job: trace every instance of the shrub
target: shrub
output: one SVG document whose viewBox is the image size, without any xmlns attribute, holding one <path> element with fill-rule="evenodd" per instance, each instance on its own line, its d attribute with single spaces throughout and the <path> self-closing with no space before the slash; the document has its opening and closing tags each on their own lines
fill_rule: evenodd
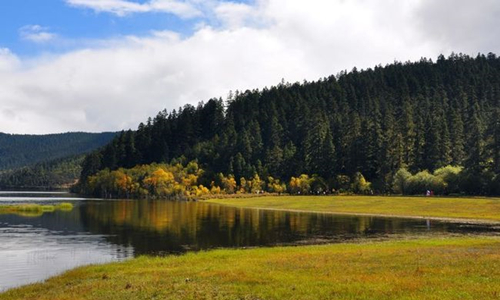
<svg viewBox="0 0 500 300">
<path fill-rule="evenodd" d="M 322 194 L 327 192 L 328 190 L 328 185 L 325 180 L 321 177 L 315 174 L 312 177 L 310 180 L 310 186 L 313 193 L 318 194 Z"/>
<path fill-rule="evenodd" d="M 348 192 L 350 188 L 350 186 L 351 180 L 349 176 L 345 175 L 337 175 L 335 179 L 335 189 L 339 191 L 340 192 Z"/>
<path fill-rule="evenodd" d="M 409 178 L 408 183 L 408 194 L 422 194 L 429 190 L 434 191 L 435 194 L 443 194 L 447 186 L 443 179 L 435 176 L 431 174 L 426 170 L 420 172 Z"/>
<path fill-rule="evenodd" d="M 463 167 L 458 166 L 454 166 L 448 165 L 448 166 L 440 168 L 434 171 L 434 175 L 437 177 L 442 179 L 447 185 L 446 189 L 444 193 L 446 194 L 455 193 L 459 193 L 460 191 L 460 176 L 463 169 Z"/>
<path fill-rule="evenodd" d="M 408 185 L 409 181 L 412 176 L 412 174 L 404 168 L 400 168 L 395 174 L 393 180 L 393 186 L 392 188 L 394 193 L 399 194 L 406 194 L 408 191 Z"/>
<path fill-rule="evenodd" d="M 310 190 L 310 185 L 311 181 L 308 175 L 304 174 L 302 174 L 298 177 L 291 177 L 290 183 L 289 184 L 290 192 L 293 194 L 308 194 Z"/>
<path fill-rule="evenodd" d="M 351 185 L 351 189 L 354 193 L 363 194 L 369 194 L 371 191 L 371 183 L 367 181 L 366 180 L 363 175 L 359 172 L 356 172 L 353 178 L 353 181 Z"/>
</svg>

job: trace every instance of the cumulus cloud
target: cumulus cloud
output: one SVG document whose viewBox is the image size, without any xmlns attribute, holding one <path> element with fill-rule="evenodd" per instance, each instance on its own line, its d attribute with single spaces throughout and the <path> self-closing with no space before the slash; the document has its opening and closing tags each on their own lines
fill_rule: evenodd
<svg viewBox="0 0 500 300">
<path fill-rule="evenodd" d="M 161 12 L 174 14 L 184 18 L 192 18 L 201 15 L 201 12 L 194 6 L 190 3 L 185 1 L 171 0 L 150 0 L 145 3 L 141 3 L 124 0 L 66 0 L 67 4 L 77 7 L 89 8 L 97 12 L 107 12 L 112 13 L 118 16 L 123 16 L 134 13 Z"/>
<path fill-rule="evenodd" d="M 147 36 L 130 36 L 111 42 L 103 42 L 102 46 L 83 49 L 30 63 L 29 67 L 7 50 L 0 50 L 0 131 L 24 133 L 39 133 L 81 130 L 92 131 L 117 130 L 133 128 L 163 108 L 170 110 L 188 103 L 192 104 L 215 97 L 225 97 L 229 91 L 259 88 L 276 84 L 283 78 L 289 82 L 313 80 L 355 67 L 364 68 L 395 61 L 417 60 L 424 56 L 434 58 L 442 52 L 446 54 L 456 49 L 472 54 L 500 50 L 500 40 L 494 39 L 473 38 L 496 21 L 493 16 L 500 4 L 479 6 L 484 9 L 482 18 L 462 15 L 462 9 L 449 9 L 444 16 L 430 16 L 437 3 L 429 0 L 381 0 L 376 2 L 363 0 L 309 0 L 306 5 L 303 0 L 258 0 L 253 5 L 222 2 L 210 2 L 213 18 L 197 28 L 192 36 L 183 37 L 172 31 L 156 31 Z M 117 1 L 70 0 L 74 1 L 112 3 Z M 452 36 L 453 25 L 463 29 Z M 455 20 L 463 18 L 467 25 L 458 25 Z"/>
<path fill-rule="evenodd" d="M 44 43 L 52 40 L 56 38 L 56 34 L 49 32 L 49 28 L 40 26 L 41 25 L 28 25 L 24 26 L 19 29 L 19 33 L 22 39 L 37 43 Z"/>
<path fill-rule="evenodd" d="M 5 48 L 0 48 L 0 72 L 4 72 L 11 71 L 15 69 L 20 65 L 20 61 L 17 57 L 17 56 L 12 53 L 9 49 Z"/>
<path fill-rule="evenodd" d="M 259 20 L 258 11 L 253 7 L 249 5 L 242 3 L 225 2 L 220 4 L 215 7 L 214 11 L 217 18 L 221 22 L 224 27 L 229 28 L 236 28 L 244 26 L 249 22 L 253 25 Z"/>
<path fill-rule="evenodd" d="M 469 1 L 470 0 L 442 0 L 438 1 L 428 0 L 422 0 L 415 12 L 416 27 L 420 29 L 420 37 L 434 42 L 440 45 L 443 52 L 453 51 L 458 52 L 471 53 L 495 51 L 499 52 L 500 21 L 499 17 L 500 13 L 500 3 L 495 0 Z"/>
</svg>

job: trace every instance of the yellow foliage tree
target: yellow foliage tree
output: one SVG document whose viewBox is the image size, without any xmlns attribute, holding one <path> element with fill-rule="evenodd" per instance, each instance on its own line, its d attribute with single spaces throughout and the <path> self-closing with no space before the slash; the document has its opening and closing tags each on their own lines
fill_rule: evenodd
<svg viewBox="0 0 500 300">
<path fill-rule="evenodd" d="M 158 168 L 148 177 L 144 179 L 144 183 L 149 190 L 151 194 L 161 197 L 168 196 L 175 191 L 174 186 L 175 181 L 173 172 L 167 171 L 162 168 Z"/>
<path fill-rule="evenodd" d="M 298 177 L 291 177 L 291 179 L 289 185 L 291 193 L 296 194 L 305 194 L 309 193 L 310 189 L 310 179 L 308 175 L 306 174 L 302 174 Z"/>
<path fill-rule="evenodd" d="M 237 184 L 235 179 L 233 175 L 230 175 L 227 177 L 222 176 L 221 179 L 222 183 L 222 187 L 227 194 L 233 194 L 236 192 Z"/>
<path fill-rule="evenodd" d="M 279 193 L 279 194 L 283 193 L 286 189 L 286 185 L 283 183 L 281 183 L 279 179 L 274 179 L 273 177 L 269 176 L 268 179 L 268 191 L 272 193 Z"/>
<path fill-rule="evenodd" d="M 260 178 L 258 174 L 255 174 L 250 183 L 251 184 L 250 191 L 252 193 L 260 193 L 262 190 L 263 182 Z"/>
<path fill-rule="evenodd" d="M 133 178 L 124 173 L 122 169 L 119 170 L 111 172 L 115 178 L 115 182 L 118 189 L 119 194 L 123 195 L 127 198 L 129 198 L 135 191 L 138 187 L 138 184 L 133 182 Z"/>
<path fill-rule="evenodd" d="M 246 179 L 243 177 L 241 177 L 240 180 L 240 185 L 238 191 L 238 193 L 246 193 L 247 191 L 247 186 Z"/>
</svg>

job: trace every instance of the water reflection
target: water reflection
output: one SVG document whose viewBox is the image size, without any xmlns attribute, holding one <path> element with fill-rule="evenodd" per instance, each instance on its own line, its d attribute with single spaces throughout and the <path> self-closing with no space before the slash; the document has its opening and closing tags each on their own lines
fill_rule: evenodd
<svg viewBox="0 0 500 300">
<path fill-rule="evenodd" d="M 475 226 L 473 227 L 456 224 L 410 219 L 334 215 L 328 214 L 302 213 L 234 208 L 198 202 L 194 203 L 161 201 L 107 201 L 86 203 L 80 210 L 80 216 L 85 228 L 94 233 L 108 235 L 107 239 L 112 243 L 127 246 L 132 246 L 136 254 L 149 254 L 172 253 L 221 247 L 244 247 L 325 242 L 334 242 L 352 238 L 375 237 L 396 234 L 410 234 L 458 232 L 468 232 L 489 229 Z"/>
<path fill-rule="evenodd" d="M 0 223 L 0 276 L 0 291 L 24 284 L 40 281 L 70 269 L 83 265 L 98 263 L 103 263 L 122 260 L 133 255 L 132 249 L 118 245 L 111 244 L 101 235 L 88 234 L 72 230 L 64 227 L 57 231 L 46 228 L 40 223 L 31 225 L 16 218 L 4 218 Z M 34 221 L 30 217 L 26 220 Z"/>
</svg>

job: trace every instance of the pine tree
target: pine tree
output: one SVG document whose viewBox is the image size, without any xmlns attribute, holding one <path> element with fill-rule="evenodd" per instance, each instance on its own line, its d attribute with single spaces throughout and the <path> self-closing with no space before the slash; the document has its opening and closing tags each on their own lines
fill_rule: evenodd
<svg viewBox="0 0 500 300">
<path fill-rule="evenodd" d="M 262 178 L 269 176 L 286 181 L 303 173 L 317 174 L 326 179 L 340 175 L 353 177 L 358 171 L 373 183 L 372 188 L 378 191 L 387 191 L 395 171 L 405 166 L 412 173 L 435 169 L 449 164 L 465 166 L 467 174 L 483 175 L 489 172 L 500 172 L 500 137 L 498 103 L 500 94 L 500 59 L 493 55 L 473 57 L 453 54 L 449 58 L 439 57 L 438 64 L 426 59 L 413 63 L 397 63 L 364 71 L 355 70 L 313 82 L 286 84 L 271 88 L 233 93 L 225 108 L 222 99 L 212 99 L 195 107 L 188 105 L 169 113 L 162 111 L 154 118 L 139 126 L 138 131 L 124 132 L 98 152 L 102 159 L 98 167 L 85 166 L 85 175 L 106 168 L 113 170 L 121 167 L 157 162 L 198 160 L 206 172 L 205 180 L 209 181 L 211 176 L 221 172 L 251 179 L 257 171 Z M 489 178 L 480 183 L 470 181 L 470 186 L 485 186 Z"/>
<path fill-rule="evenodd" d="M 413 110 L 410 103 L 411 99 L 405 99 L 403 106 L 403 109 L 401 121 L 402 127 L 403 151 L 403 160 L 405 165 L 410 169 L 414 169 L 415 165 L 415 161 L 416 131 L 415 124 L 413 120 Z"/>
<path fill-rule="evenodd" d="M 473 101 L 470 108 L 469 117 L 468 121 L 466 125 L 467 129 L 467 144 L 468 154 L 464 163 L 464 167 L 472 174 L 478 174 L 482 171 L 484 166 L 483 161 L 484 142 L 483 141 L 483 129 L 482 124 L 479 118 L 479 106 L 477 102 Z"/>
<path fill-rule="evenodd" d="M 492 162 L 492 169 L 496 174 L 500 174 L 500 107 L 495 107 L 492 112 L 487 132 L 489 137 L 489 141 L 488 148 Z"/>
<path fill-rule="evenodd" d="M 464 124 L 460 113 L 459 113 L 454 109 L 451 114 L 450 122 L 451 126 L 450 132 L 451 148 L 452 148 L 451 155 L 452 159 L 451 163 L 454 165 L 462 165 L 465 159 L 464 143 Z"/>
<path fill-rule="evenodd" d="M 324 165 L 327 163 L 334 164 L 334 149 L 328 122 L 326 117 L 323 113 L 319 113 L 318 118 L 310 121 L 308 134 L 304 142 L 305 155 L 304 159 L 305 163 L 308 168 L 308 172 L 312 174 L 319 174 L 326 175 L 328 167 Z M 333 161 L 328 162 L 329 158 Z M 326 139 L 329 134 L 330 138 Z"/>
</svg>

